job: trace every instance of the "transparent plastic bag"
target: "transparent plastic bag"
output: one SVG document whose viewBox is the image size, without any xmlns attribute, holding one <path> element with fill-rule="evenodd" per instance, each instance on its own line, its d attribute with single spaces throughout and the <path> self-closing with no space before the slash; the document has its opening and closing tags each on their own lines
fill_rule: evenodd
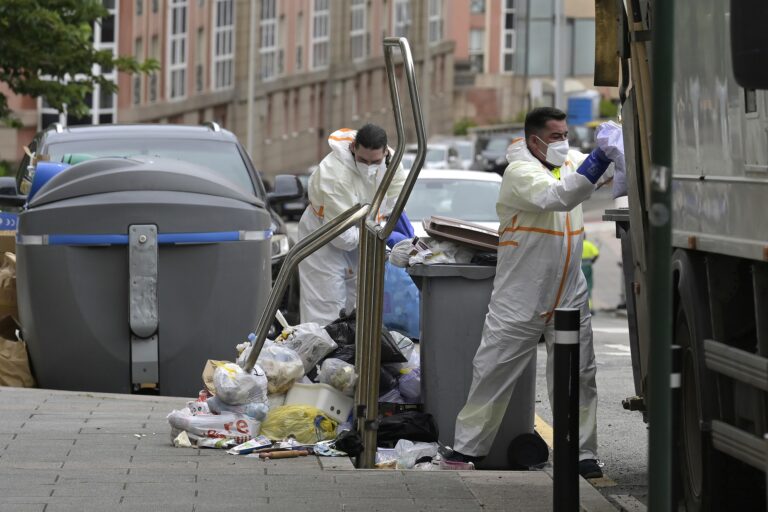
<svg viewBox="0 0 768 512">
<path fill-rule="evenodd" d="M 241 405 L 231 405 L 226 403 L 218 397 L 216 396 L 209 398 L 204 404 L 212 414 L 220 414 L 226 412 L 245 415 L 259 421 L 263 421 L 269 409 L 268 403 L 262 402 L 253 402 Z"/>
<path fill-rule="evenodd" d="M 424 457 L 436 457 L 438 450 L 438 443 L 413 442 L 405 439 L 400 439 L 396 444 L 394 450 L 397 461 L 397 469 L 410 469 L 414 468 L 416 461 Z"/>
<path fill-rule="evenodd" d="M 294 350 L 276 343 L 264 344 L 256 362 L 265 370 L 268 383 L 268 392 L 271 394 L 282 394 L 288 391 L 298 379 L 301 379 L 305 373 L 303 362 L 299 356 Z"/>
<path fill-rule="evenodd" d="M 336 389 L 349 396 L 354 396 L 355 387 L 358 377 L 355 371 L 355 366 L 339 359 L 329 358 L 322 362 L 318 376 L 318 382 L 330 385 Z"/>
<path fill-rule="evenodd" d="M 218 398 L 225 403 L 231 405 L 241 405 L 254 402 L 265 402 L 267 398 L 267 378 L 263 369 L 256 365 L 249 375 L 236 363 L 218 363 L 214 372 L 214 387 Z"/>
<path fill-rule="evenodd" d="M 305 374 L 309 372 L 325 357 L 338 348 L 337 344 L 320 324 L 311 322 L 297 325 L 288 330 L 284 331 L 284 335 L 277 339 L 276 343 L 280 344 L 293 350 L 298 354 L 302 361 L 304 366 Z"/>
<path fill-rule="evenodd" d="M 405 402 L 413 404 L 417 403 L 421 403 L 420 374 L 420 368 L 407 368 L 401 371 L 401 375 L 398 381 L 398 389 Z"/>
<path fill-rule="evenodd" d="M 173 437 L 179 433 L 174 431 L 186 431 L 191 439 L 196 440 L 200 438 L 223 439 L 232 439 L 239 443 L 246 441 L 259 434 L 259 423 L 248 416 L 230 413 L 223 413 L 219 415 L 194 415 L 187 409 L 185 410 L 175 410 L 168 414 L 167 418 L 172 428 Z"/>
</svg>

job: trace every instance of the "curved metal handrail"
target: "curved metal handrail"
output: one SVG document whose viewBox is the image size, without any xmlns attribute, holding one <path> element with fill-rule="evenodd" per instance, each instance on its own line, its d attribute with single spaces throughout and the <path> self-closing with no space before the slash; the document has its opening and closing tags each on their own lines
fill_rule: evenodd
<svg viewBox="0 0 768 512">
<path fill-rule="evenodd" d="M 393 158 L 372 201 L 370 215 L 366 224 L 366 228 L 374 231 L 380 239 L 386 239 L 391 233 L 402 212 L 425 160 L 426 152 L 426 139 L 425 130 L 418 91 L 416 86 L 414 66 L 411 50 L 407 39 L 403 37 L 386 37 L 384 41 L 385 59 L 392 103 L 395 117 L 398 140 L 398 144 Z M 411 102 L 418 144 L 416 157 L 410 171 L 388 220 L 382 228 L 376 222 L 376 217 L 393 178 L 400 164 L 406 146 L 403 124 L 402 112 L 393 56 L 393 52 L 396 47 L 400 49 L 403 59 L 403 64 Z"/>
<path fill-rule="evenodd" d="M 366 216 L 370 208 L 368 204 L 361 205 L 357 204 L 298 242 L 288 253 L 279 272 L 266 306 L 261 316 L 255 333 L 257 337 L 253 342 L 250 354 L 243 368 L 246 372 L 250 372 L 254 366 L 263 346 L 272 323 L 288 284 L 291 275 L 303 259 L 331 241 Z"/>
</svg>

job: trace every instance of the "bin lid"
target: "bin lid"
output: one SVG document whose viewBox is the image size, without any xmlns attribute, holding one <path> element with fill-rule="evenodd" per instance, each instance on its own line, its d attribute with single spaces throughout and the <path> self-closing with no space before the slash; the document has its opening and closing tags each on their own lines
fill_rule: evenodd
<svg viewBox="0 0 768 512">
<path fill-rule="evenodd" d="M 253 194 L 238 190 L 235 185 L 224 179 L 213 171 L 204 167 L 177 160 L 152 157 L 131 157 L 129 158 L 98 158 L 75 165 L 57 175 L 45 184 L 29 203 L 30 208 L 72 198 L 105 193 L 127 191 L 164 191 L 194 193 L 229 198 L 264 207 L 263 201 Z"/>
<path fill-rule="evenodd" d="M 441 264 L 427 265 L 419 264 L 407 268 L 407 272 L 412 276 L 429 277 L 461 277 L 474 280 L 482 280 L 495 277 L 496 266 L 464 264 Z"/>
</svg>

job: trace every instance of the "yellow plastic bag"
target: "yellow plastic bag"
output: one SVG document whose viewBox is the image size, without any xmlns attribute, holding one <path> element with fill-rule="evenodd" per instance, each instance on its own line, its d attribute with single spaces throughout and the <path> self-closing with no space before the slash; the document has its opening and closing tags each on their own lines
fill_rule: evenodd
<svg viewBox="0 0 768 512">
<path fill-rule="evenodd" d="M 313 444 L 319 441 L 335 438 L 338 423 L 329 417 L 321 410 L 312 406 L 298 405 L 285 405 L 270 410 L 261 426 L 260 433 L 272 440 L 280 440 L 292 435 L 302 444 Z"/>
</svg>

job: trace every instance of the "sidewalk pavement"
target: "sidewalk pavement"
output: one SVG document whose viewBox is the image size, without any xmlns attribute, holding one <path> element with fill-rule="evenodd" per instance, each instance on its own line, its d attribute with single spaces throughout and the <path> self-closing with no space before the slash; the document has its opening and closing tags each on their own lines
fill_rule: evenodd
<svg viewBox="0 0 768 512">
<path fill-rule="evenodd" d="M 221 450 L 172 447 L 166 414 L 183 407 L 188 399 L 0 387 L 0 511 L 38 512 L 127 510 L 172 512 L 235 511 L 315 512 L 350 511 L 372 512 L 451 511 L 459 512 L 544 511 L 552 510 L 552 478 L 549 472 L 433 471 L 355 470 L 348 458 L 305 457 L 272 461 L 230 455 Z M 616 511 L 600 494 L 582 478 L 580 491 L 583 511 Z"/>
</svg>

